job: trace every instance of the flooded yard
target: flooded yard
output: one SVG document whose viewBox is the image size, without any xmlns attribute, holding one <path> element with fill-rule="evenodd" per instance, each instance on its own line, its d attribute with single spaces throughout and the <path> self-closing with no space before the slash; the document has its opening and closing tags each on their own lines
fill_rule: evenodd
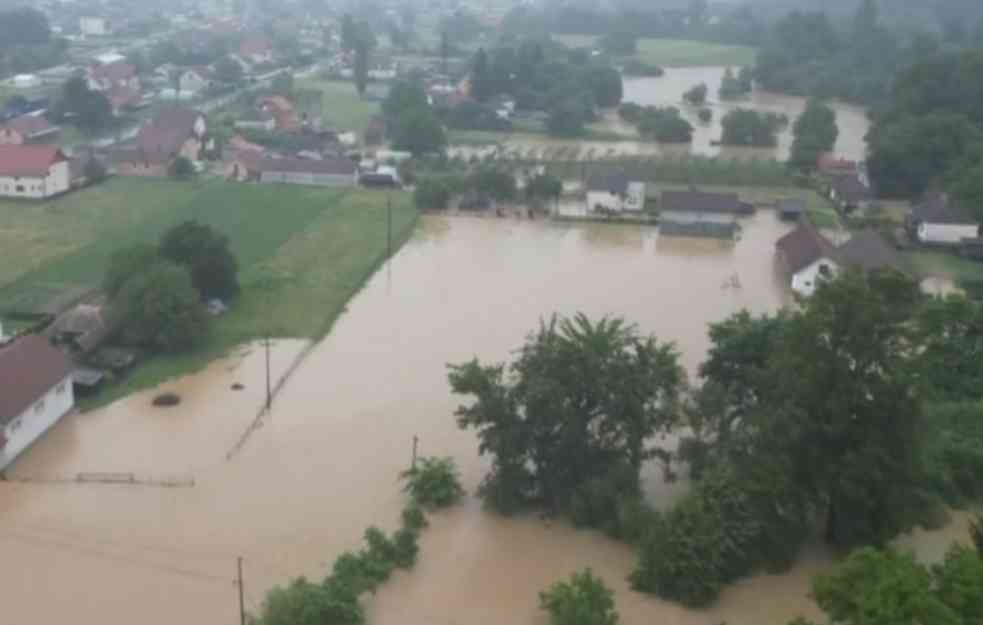
<svg viewBox="0 0 983 625">
<path fill-rule="evenodd" d="M 606 158 L 698 155 L 745 159 L 753 158 L 787 160 L 793 139 L 792 124 L 805 108 L 806 98 L 756 91 L 745 99 L 721 102 L 716 94 L 726 67 L 665 67 L 665 75 L 658 78 L 624 78 L 624 101 L 644 105 L 677 107 L 695 129 L 692 144 L 664 144 L 636 140 L 633 128 L 620 121 L 614 112 L 607 112 L 598 127 L 626 138 L 618 141 L 580 141 L 560 140 L 538 135 L 504 135 L 500 146 L 450 146 L 449 155 L 467 158 L 495 155 L 501 158 L 552 160 L 597 160 Z M 773 148 L 751 148 L 714 145 L 722 136 L 721 120 L 726 113 L 739 107 L 788 115 L 790 123 L 778 136 L 778 145 Z M 833 101 L 831 105 L 836 112 L 839 135 L 834 151 L 839 157 L 857 161 L 864 160 L 866 155 L 865 136 L 870 126 L 864 108 Z M 700 122 L 697 115 L 700 108 L 685 104 L 682 94 L 700 83 L 707 84 L 709 91 L 707 105 L 713 112 L 713 120 L 707 124 Z"/>
<path fill-rule="evenodd" d="M 238 624 L 235 564 L 243 556 L 247 608 L 256 611 L 267 588 L 301 574 L 320 580 L 339 552 L 356 546 L 368 524 L 393 529 L 405 500 L 396 477 L 410 462 L 412 438 L 419 435 L 421 454 L 454 456 L 471 493 L 487 469 L 473 433 L 458 430 L 452 414 L 459 400 L 449 394 L 445 365 L 477 356 L 486 361 L 507 359 L 542 318 L 555 312 L 622 315 L 663 340 L 674 340 L 691 375 L 707 349 L 706 325 L 738 310 L 773 311 L 788 299 L 773 263 L 774 241 L 789 229 L 767 210 L 745 222 L 742 239 L 736 242 L 660 238 L 653 227 L 568 224 L 473 218 L 424 217 L 413 238 L 349 305 L 348 311 L 291 378 L 269 416 L 238 454 L 226 458 L 264 399 L 265 353 L 260 345 L 249 346 L 197 375 L 164 385 L 184 398 L 180 406 L 166 410 L 150 408 L 151 393 L 140 393 L 99 411 L 66 419 L 14 466 L 13 477 L 57 476 L 90 470 L 193 474 L 195 486 L 166 489 L 140 485 L 0 483 L 0 522 L 4 565 L 0 570 L 5 612 L 10 622 L 169 625 L 176 623 Z M 470 496 L 463 504 L 436 516 L 423 536 L 420 561 L 411 573 L 399 573 L 366 603 L 373 625 L 541 625 L 547 618 L 537 608 L 537 592 L 580 567 L 591 566 L 615 589 L 623 623 L 779 625 L 798 615 L 817 615 L 807 596 L 810 577 L 830 562 L 827 553 L 809 550 L 789 574 L 746 579 L 725 591 L 717 607 L 695 612 L 629 590 L 626 577 L 635 563 L 632 550 L 601 535 L 534 518 L 504 519 L 484 512 Z M 282 340 L 271 349 L 274 377 L 283 372 L 305 343 Z M 654 468 L 645 474 L 647 494 L 664 506 L 679 489 L 663 484 Z M 926 533 L 911 540 L 929 544 L 933 554 L 950 534 Z M 966 534 L 963 517 L 948 532 Z"/>
</svg>

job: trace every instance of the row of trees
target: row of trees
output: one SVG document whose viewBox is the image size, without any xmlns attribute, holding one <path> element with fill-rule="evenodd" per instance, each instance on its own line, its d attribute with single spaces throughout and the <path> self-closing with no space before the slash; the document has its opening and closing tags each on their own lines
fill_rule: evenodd
<svg viewBox="0 0 983 625">
<path fill-rule="evenodd" d="M 725 145 L 763 147 L 774 147 L 777 143 L 777 133 L 788 125 L 789 120 L 786 115 L 767 112 L 763 113 L 751 109 L 737 108 L 727 113 L 721 120 L 722 128 L 721 143 Z"/>
<path fill-rule="evenodd" d="M 44 14 L 34 8 L 20 7 L 0 11 L 0 77 L 21 73 L 31 72 L 56 65 L 63 61 L 68 47 L 64 39 L 52 37 L 49 22 Z"/>
<path fill-rule="evenodd" d="M 807 172 L 814 170 L 817 166 L 820 155 L 833 150 L 839 133 L 836 121 L 836 112 L 824 102 L 816 98 L 810 98 L 804 111 L 796 120 L 793 126 L 793 141 L 790 152 L 789 162 L 792 167 Z"/>
<path fill-rule="evenodd" d="M 703 384 L 684 402 L 685 378 L 674 349 L 614 318 L 592 322 L 583 316 L 546 322 L 527 341 L 512 364 L 482 364 L 476 360 L 451 367 L 449 378 L 453 392 L 473 398 L 456 411 L 459 426 L 477 431 L 481 453 L 491 456 L 491 469 L 478 490 L 488 506 L 506 514 L 537 505 L 637 545 L 640 559 L 632 578 L 633 587 L 694 606 L 711 603 L 723 585 L 757 569 L 780 570 L 789 565 L 818 523 L 827 542 L 839 549 L 883 544 L 937 506 L 943 485 L 965 500 L 983 495 L 983 413 L 978 403 L 966 404 L 960 414 L 931 422 L 925 419 L 927 401 L 979 402 L 978 367 L 969 367 L 979 341 L 965 341 L 983 315 L 983 305 L 961 299 L 925 300 L 916 283 L 895 272 L 847 273 L 826 282 L 797 310 L 756 318 L 744 312 L 710 327 L 711 348 L 699 371 Z M 694 488 L 665 513 L 655 513 L 640 498 L 639 479 L 641 465 L 651 459 L 688 466 Z M 652 442 L 683 425 L 691 431 L 674 455 Z"/>
<path fill-rule="evenodd" d="M 627 103 L 619 107 L 619 116 L 627 122 L 636 125 L 640 134 L 643 138 L 650 139 L 665 143 L 686 143 L 691 142 L 694 129 L 692 125 L 683 118 L 679 110 L 674 107 L 666 107 L 662 108 L 651 106 L 643 107 L 633 103 Z"/>
<path fill-rule="evenodd" d="M 433 175 L 419 178 L 414 191 L 414 203 L 420 210 L 441 210 L 449 208 L 451 197 L 469 192 L 475 192 L 481 197 L 500 202 L 510 202 L 520 199 L 520 193 L 514 175 L 507 169 L 490 166 L 481 166 L 467 175 L 459 174 Z M 521 194 L 521 198 L 533 206 L 542 206 L 548 202 L 557 200 L 562 192 L 562 180 L 547 173 L 542 173 L 529 178 Z"/>
<path fill-rule="evenodd" d="M 748 67 L 742 67 L 736 76 L 735 75 L 732 68 L 728 67 L 725 72 L 718 90 L 718 97 L 722 100 L 731 100 L 740 98 L 751 93 L 753 86 L 752 70 Z"/>
<path fill-rule="evenodd" d="M 187 221 L 165 232 L 157 246 L 139 244 L 118 250 L 112 255 L 104 278 L 103 287 L 112 302 L 112 310 L 119 320 L 123 342 L 154 351 L 175 352 L 193 348 L 207 331 L 207 319 L 202 300 L 213 298 L 230 299 L 239 293 L 237 261 L 229 248 L 227 238 L 209 226 L 195 221 Z"/>
</svg>

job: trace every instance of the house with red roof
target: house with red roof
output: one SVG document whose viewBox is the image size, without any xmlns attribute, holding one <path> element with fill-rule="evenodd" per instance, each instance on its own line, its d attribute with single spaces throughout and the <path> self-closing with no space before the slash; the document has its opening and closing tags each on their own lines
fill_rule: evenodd
<svg viewBox="0 0 983 625">
<path fill-rule="evenodd" d="M 239 47 L 238 56 L 247 61 L 254 64 L 268 63 L 273 60 L 273 46 L 271 40 L 267 37 L 258 35 L 245 37 L 241 42 Z"/>
<path fill-rule="evenodd" d="M 57 146 L 36 144 L 10 145 L 0 145 L 0 197 L 40 199 L 48 198 L 68 191 L 70 187 L 69 160 Z"/>
<path fill-rule="evenodd" d="M 59 128 L 50 124 L 42 115 L 22 115 L 0 125 L 0 144 L 4 145 L 11 144 L 18 145 L 42 141 L 50 138 L 59 132 Z"/>
<path fill-rule="evenodd" d="M 39 335 L 28 335 L 0 349 L 0 471 L 6 468 L 26 449 L 74 408 L 73 377 L 74 365 L 62 352 L 52 346 L 47 339 Z"/>
<path fill-rule="evenodd" d="M 140 83 L 135 66 L 124 61 L 118 61 L 106 64 L 96 64 L 90 67 L 88 77 L 89 88 L 98 91 L 109 91 L 115 88 L 125 87 L 136 91 L 140 91 Z"/>
<path fill-rule="evenodd" d="M 162 177 L 167 176 L 171 165 L 179 156 L 194 162 L 198 161 L 205 146 L 207 128 L 204 115 L 197 111 L 184 108 L 173 108 L 160 111 L 156 117 L 141 128 L 134 145 L 119 148 L 113 156 L 119 175 L 152 176 Z"/>
</svg>

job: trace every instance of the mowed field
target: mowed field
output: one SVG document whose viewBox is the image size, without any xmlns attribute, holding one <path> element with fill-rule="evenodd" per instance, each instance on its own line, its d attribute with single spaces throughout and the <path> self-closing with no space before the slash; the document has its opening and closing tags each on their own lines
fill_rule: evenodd
<svg viewBox="0 0 983 625">
<path fill-rule="evenodd" d="M 754 65 L 756 49 L 744 46 L 718 44 L 693 40 L 644 38 L 638 40 L 638 49 L 634 57 L 643 62 L 665 66 L 735 66 Z M 570 47 L 586 48 L 595 46 L 598 38 L 590 35 L 554 35 L 555 39 Z"/>
<path fill-rule="evenodd" d="M 322 112 L 324 125 L 342 131 L 347 130 L 364 131 L 371 116 L 379 112 L 380 108 L 379 103 L 360 98 L 352 81 L 308 79 L 297 80 L 297 88 L 320 90 L 323 100 Z M 373 96 L 382 97 L 387 89 L 382 85 L 375 84 L 369 84 L 368 93 Z"/>
<path fill-rule="evenodd" d="M 239 262 L 242 293 L 229 313 L 215 320 L 208 339 L 193 352 L 177 356 L 159 356 L 145 362 L 123 384 L 109 388 L 97 397 L 98 404 L 201 367 L 236 345 L 265 336 L 316 339 L 326 334 L 346 303 L 387 256 L 387 214 L 385 193 L 360 190 L 337 190 L 287 186 L 246 185 L 220 182 L 186 183 L 120 178 L 46 203 L 0 201 L 0 246 L 4 257 L 0 267 L 0 311 L 31 300 L 32 294 L 82 287 L 98 287 L 112 251 L 137 242 L 155 243 L 164 230 L 189 218 L 210 224 L 228 236 Z M 407 193 L 393 193 L 393 248 L 408 236 L 418 215 Z"/>
</svg>

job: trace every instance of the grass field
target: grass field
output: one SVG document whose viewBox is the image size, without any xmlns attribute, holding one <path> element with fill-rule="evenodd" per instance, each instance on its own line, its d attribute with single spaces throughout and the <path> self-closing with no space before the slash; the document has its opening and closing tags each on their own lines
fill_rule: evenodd
<svg viewBox="0 0 983 625">
<path fill-rule="evenodd" d="M 386 194 L 360 190 L 334 190 L 284 186 L 239 185 L 220 182 L 190 184 L 134 179 L 118 179 L 44 204 L 0 202 L 0 231 L 14 247 L 4 247 L 4 278 L 0 280 L 0 304 L 40 285 L 98 285 L 112 250 L 136 242 L 155 242 L 164 229 L 191 217 L 213 225 L 227 235 L 240 264 L 241 295 L 228 314 L 215 320 L 207 340 L 194 351 L 176 356 L 159 356 L 145 362 L 122 383 L 109 388 L 83 407 L 103 404 L 128 393 L 198 369 L 241 343 L 268 335 L 276 337 L 318 338 L 326 334 L 346 303 L 386 257 Z M 394 194 L 393 230 L 397 245 L 410 233 L 417 215 L 407 194 Z"/>
<path fill-rule="evenodd" d="M 359 98 L 351 81 L 334 81 L 315 79 L 305 79 L 297 81 L 297 88 L 316 89 L 323 93 L 323 103 L 322 112 L 324 125 L 340 130 L 354 130 L 360 133 L 364 131 L 371 116 L 379 112 L 379 104 Z M 381 96 L 385 93 L 386 89 L 383 85 L 369 84 L 369 93 Z"/>
<path fill-rule="evenodd" d="M 637 60 L 647 63 L 665 66 L 704 66 L 725 65 L 734 66 L 753 65 L 757 51 L 752 47 L 718 44 L 700 41 L 676 39 L 658 39 L 646 38 L 638 40 L 638 50 L 634 56 Z M 595 46 L 597 37 L 584 35 L 557 35 L 553 37 L 568 46 L 585 48 Z"/>
<path fill-rule="evenodd" d="M 950 278 L 958 283 L 963 281 L 976 282 L 983 280 L 983 263 L 962 258 L 952 253 L 942 251 L 917 250 L 904 253 L 904 256 L 918 275 L 924 277 L 928 276 Z"/>
</svg>

